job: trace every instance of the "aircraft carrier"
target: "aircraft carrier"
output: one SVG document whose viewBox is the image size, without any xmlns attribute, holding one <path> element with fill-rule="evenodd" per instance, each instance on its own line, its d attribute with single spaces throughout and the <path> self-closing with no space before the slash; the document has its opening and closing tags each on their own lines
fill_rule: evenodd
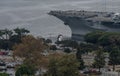
<svg viewBox="0 0 120 76">
<path fill-rule="evenodd" d="M 55 11 L 50 11 L 48 14 L 56 17 L 63 21 L 65 25 L 67 25 L 71 28 L 72 34 L 72 38 L 76 40 L 82 40 L 84 35 L 87 33 L 89 33 L 89 32 L 98 30 L 112 32 L 120 32 L 120 15 L 119 13 L 109 12 L 105 12 L 91 11 L 79 10 L 81 11 L 72 10 L 64 11 L 59 10 Z"/>
</svg>

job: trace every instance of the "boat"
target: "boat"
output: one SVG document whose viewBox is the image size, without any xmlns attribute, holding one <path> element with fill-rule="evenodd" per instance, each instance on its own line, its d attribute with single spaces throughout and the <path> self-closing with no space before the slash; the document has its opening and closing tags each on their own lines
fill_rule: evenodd
<svg viewBox="0 0 120 76">
<path fill-rule="evenodd" d="M 81 37 L 88 33 L 92 31 L 96 31 L 98 30 L 102 31 L 115 32 L 120 32 L 120 13 L 108 12 L 91 11 L 79 10 L 81 11 L 71 10 L 64 11 L 58 10 L 53 10 L 55 11 L 50 11 L 48 14 L 56 17 L 63 21 L 65 25 L 69 26 L 72 32 L 72 39 L 83 40 L 83 37 Z"/>
</svg>

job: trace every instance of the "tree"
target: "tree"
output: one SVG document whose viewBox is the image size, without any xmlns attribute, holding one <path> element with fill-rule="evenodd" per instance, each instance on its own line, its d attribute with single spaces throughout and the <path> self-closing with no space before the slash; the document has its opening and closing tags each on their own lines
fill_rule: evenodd
<svg viewBox="0 0 120 76">
<path fill-rule="evenodd" d="M 99 42 L 100 45 L 104 46 L 115 45 L 119 45 L 120 43 L 120 33 L 107 32 L 105 33 L 100 37 L 98 42 Z"/>
<path fill-rule="evenodd" d="M 10 41 L 15 44 L 21 43 L 21 37 L 17 35 L 14 35 L 10 37 L 9 41 Z"/>
<path fill-rule="evenodd" d="M 82 70 L 85 68 L 84 62 L 82 58 L 82 53 L 79 49 L 76 54 L 76 57 L 80 64 L 78 65 L 80 65 L 79 69 Z"/>
<path fill-rule="evenodd" d="M 4 39 L 3 35 L 5 34 L 4 31 L 5 30 L 0 30 L 0 38 L 3 39 Z"/>
<path fill-rule="evenodd" d="M 13 34 L 12 30 L 4 29 L 3 31 L 6 38 L 4 39 L 8 39 L 9 41 L 9 39 L 12 35 Z"/>
<path fill-rule="evenodd" d="M 47 59 L 43 54 L 45 49 L 46 51 L 47 47 L 44 43 L 40 38 L 36 38 L 30 35 L 27 35 L 29 36 L 24 36 L 26 37 L 22 38 L 22 42 L 20 44 L 16 44 L 14 47 L 14 51 L 15 49 L 14 54 L 15 58 L 18 57 L 22 58 L 24 63 L 24 64 L 29 65 L 34 65 L 36 69 L 41 69 L 41 68 L 46 66 L 47 64 Z"/>
<path fill-rule="evenodd" d="M 23 75 L 27 76 L 31 76 L 35 75 L 35 71 L 33 67 L 32 66 L 22 65 L 17 69 L 17 70 L 15 74 L 15 76 L 25 76 Z"/>
<path fill-rule="evenodd" d="M 6 73 L 0 73 L 0 76 L 10 76 Z"/>
<path fill-rule="evenodd" d="M 112 35 L 107 33 L 105 34 L 100 37 L 99 36 L 99 41 L 98 41 L 100 45 L 105 46 L 103 47 L 111 45 L 110 39 L 108 38 Z"/>
<path fill-rule="evenodd" d="M 14 50 L 12 49 L 13 45 L 17 43 L 17 44 L 21 42 L 21 38 L 23 37 L 28 33 L 30 32 L 24 28 L 17 28 L 15 29 L 14 30 L 15 33 L 13 33 L 13 30 L 5 29 L 0 30 L 0 49 L 9 50 Z M 17 35 L 16 36 L 16 34 L 17 34 Z"/>
<path fill-rule="evenodd" d="M 71 51 L 71 49 L 69 48 L 65 48 L 64 51 L 66 53 L 70 53 Z"/>
<path fill-rule="evenodd" d="M 47 76 L 57 76 L 58 74 L 57 68 L 58 68 L 57 62 L 58 60 L 54 58 L 50 59 L 49 67 L 48 74 L 51 74 Z"/>
<path fill-rule="evenodd" d="M 98 46 L 93 44 L 87 43 L 80 43 L 77 49 L 79 52 L 78 53 L 84 54 L 88 54 L 88 53 L 96 50 L 97 48 L 98 50 Z"/>
<path fill-rule="evenodd" d="M 30 31 L 24 28 L 17 28 L 13 30 L 15 31 L 14 32 L 21 37 L 22 36 L 23 36 L 30 32 Z"/>
<path fill-rule="evenodd" d="M 46 39 L 45 42 L 48 43 L 52 43 L 52 40 L 50 39 Z"/>
<path fill-rule="evenodd" d="M 5 40 L 4 39 L 10 40 L 8 39 L 13 35 L 13 31 L 8 29 L 2 29 L 4 30 L 0 30 L 0 35 L 1 39 Z"/>
<path fill-rule="evenodd" d="M 68 54 L 70 55 L 64 55 L 60 57 L 56 58 L 57 57 L 52 57 L 50 60 L 48 72 L 48 76 L 79 76 L 79 72 L 78 67 L 79 67 L 79 63 L 74 55 Z"/>
<path fill-rule="evenodd" d="M 55 43 L 57 44 L 61 44 L 65 47 L 69 47 L 76 48 L 78 47 L 78 45 L 77 41 L 71 40 L 62 40 L 64 41 L 59 41 Z"/>
<path fill-rule="evenodd" d="M 56 45 L 51 45 L 50 48 L 50 50 L 54 50 L 53 51 L 57 50 L 57 49 Z"/>
<path fill-rule="evenodd" d="M 91 43 L 98 46 L 102 47 L 104 51 L 109 52 L 112 50 L 111 47 L 112 46 L 119 46 L 120 44 L 120 33 L 112 32 L 107 32 L 95 31 L 97 32 L 92 32 L 85 35 L 85 37 L 84 37 L 86 42 L 89 43 Z"/>
<path fill-rule="evenodd" d="M 120 49 L 118 47 L 114 47 L 112 51 L 110 52 L 109 59 L 109 64 L 113 65 L 113 72 L 115 69 L 115 65 L 119 65 L 120 63 Z"/>
<path fill-rule="evenodd" d="M 90 43 L 97 44 L 98 44 L 104 47 L 106 46 L 113 45 L 120 45 L 120 33 L 112 32 L 90 32 L 92 33 L 87 33 L 89 34 L 85 35 L 85 41 Z"/>
<path fill-rule="evenodd" d="M 99 38 L 106 32 L 98 31 L 93 31 L 95 32 L 91 32 L 85 35 L 84 37 L 85 41 L 91 43 L 95 44 L 98 43 Z"/>
<path fill-rule="evenodd" d="M 99 69 L 99 72 L 101 67 L 102 69 L 105 65 L 105 56 L 103 51 L 102 50 L 98 50 L 97 52 L 96 50 L 96 56 L 95 56 L 93 65 L 94 67 Z"/>
<path fill-rule="evenodd" d="M 0 48 L 6 50 L 11 50 L 13 45 L 13 43 L 11 41 L 7 40 L 0 40 Z"/>
<path fill-rule="evenodd" d="M 23 37 L 27 35 L 29 32 L 30 34 L 30 31 L 24 28 L 18 28 L 14 29 L 15 34 L 10 37 L 10 41 L 11 41 L 16 44 L 16 43 L 20 43 L 22 38 Z"/>
</svg>

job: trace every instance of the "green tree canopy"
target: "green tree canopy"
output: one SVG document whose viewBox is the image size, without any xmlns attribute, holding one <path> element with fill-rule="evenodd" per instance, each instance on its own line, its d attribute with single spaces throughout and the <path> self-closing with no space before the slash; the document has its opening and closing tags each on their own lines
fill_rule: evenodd
<svg viewBox="0 0 120 76">
<path fill-rule="evenodd" d="M 113 65 L 113 70 L 115 70 L 115 65 L 119 65 L 120 63 L 120 48 L 116 47 L 115 46 L 111 52 L 110 51 L 109 60 L 109 64 Z"/>
<path fill-rule="evenodd" d="M 14 28 L 14 32 L 18 35 L 21 36 L 25 35 L 30 32 L 30 31 L 24 28 L 16 28 L 15 30 Z"/>
<path fill-rule="evenodd" d="M 87 43 L 80 43 L 77 49 L 79 52 L 79 53 L 83 54 L 94 51 L 98 49 L 98 46 L 93 44 Z"/>
<path fill-rule="evenodd" d="M 17 70 L 15 74 L 15 76 L 31 76 L 35 75 L 35 69 L 32 68 L 32 66 L 22 65 L 17 69 Z"/>
<path fill-rule="evenodd" d="M 79 62 L 80 62 L 79 65 L 80 65 L 79 68 L 81 70 L 85 68 L 84 62 L 82 58 L 82 54 L 83 54 L 79 49 L 76 54 L 76 57 Z"/>
<path fill-rule="evenodd" d="M 84 38 L 86 42 L 93 43 L 95 44 L 98 43 L 99 38 L 106 32 L 98 31 L 94 31 L 92 32 L 91 32 L 85 35 Z"/>
<path fill-rule="evenodd" d="M 52 40 L 50 39 L 46 39 L 45 42 L 48 43 L 52 43 Z"/>
<path fill-rule="evenodd" d="M 79 63 L 74 55 L 64 55 L 58 58 L 54 58 L 56 57 L 50 59 L 49 67 L 48 72 L 48 76 L 79 76 L 79 72 L 78 67 L 79 67 Z"/>
<path fill-rule="evenodd" d="M 14 44 L 18 43 L 17 44 L 21 42 L 21 38 L 23 37 L 24 34 L 24 36 L 28 34 L 26 33 L 29 33 L 29 31 L 24 28 L 16 28 L 16 30 L 15 28 L 13 32 L 13 30 L 5 29 L 0 30 L 0 49 L 9 50 L 14 50 L 11 48 L 15 45 Z M 21 32 L 20 34 L 18 31 L 18 30 Z M 15 33 L 14 34 L 14 32 L 15 32 Z M 17 34 L 17 35 L 16 36 L 16 34 Z"/>
<path fill-rule="evenodd" d="M 96 56 L 95 56 L 93 65 L 94 67 L 99 69 L 99 72 L 101 67 L 102 69 L 105 65 L 105 55 L 103 51 L 102 50 L 98 50 L 97 52 L 96 50 Z"/>
<path fill-rule="evenodd" d="M 114 45 L 112 44 L 116 45 L 120 45 L 120 33 L 114 32 L 108 32 L 94 31 L 96 32 L 91 32 L 85 35 L 85 37 L 84 37 L 86 42 L 92 43 L 95 44 L 99 44 L 103 46 Z"/>
<path fill-rule="evenodd" d="M 120 33 L 110 32 L 105 32 L 107 33 L 103 33 L 105 34 L 103 35 L 99 38 L 99 44 L 103 46 L 116 45 L 120 45 Z"/>
<path fill-rule="evenodd" d="M 78 47 L 78 42 L 73 40 L 72 40 L 68 39 L 70 40 L 65 40 L 56 42 L 56 44 L 61 44 L 65 47 L 69 47 L 76 48 Z"/>
<path fill-rule="evenodd" d="M 57 50 L 57 49 L 56 45 L 51 45 L 50 48 L 50 50 L 54 50 L 53 51 Z"/>
<path fill-rule="evenodd" d="M 69 48 L 65 48 L 64 51 L 65 53 L 69 53 L 73 51 Z"/>
<path fill-rule="evenodd" d="M 0 76 L 10 76 L 6 73 L 0 73 Z"/>
</svg>

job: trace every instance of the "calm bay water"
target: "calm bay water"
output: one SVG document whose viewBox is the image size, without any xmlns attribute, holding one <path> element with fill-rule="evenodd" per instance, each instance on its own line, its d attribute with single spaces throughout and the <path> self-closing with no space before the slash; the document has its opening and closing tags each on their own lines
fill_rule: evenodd
<svg viewBox="0 0 120 76">
<path fill-rule="evenodd" d="M 101 11 L 105 11 L 105 6 L 106 8 L 106 11 L 120 12 L 120 0 L 106 0 L 106 7 L 105 5 L 105 0 L 0 0 L 0 29 L 8 28 L 11 29 L 18 27 L 21 27 L 29 29 L 33 35 L 46 37 L 53 36 L 57 36 L 59 34 L 63 34 L 65 36 L 71 36 L 71 31 L 69 27 L 64 25 L 62 21 L 52 16 L 47 15 L 47 13 L 51 10 L 85 10 L 92 10 Z"/>
</svg>

